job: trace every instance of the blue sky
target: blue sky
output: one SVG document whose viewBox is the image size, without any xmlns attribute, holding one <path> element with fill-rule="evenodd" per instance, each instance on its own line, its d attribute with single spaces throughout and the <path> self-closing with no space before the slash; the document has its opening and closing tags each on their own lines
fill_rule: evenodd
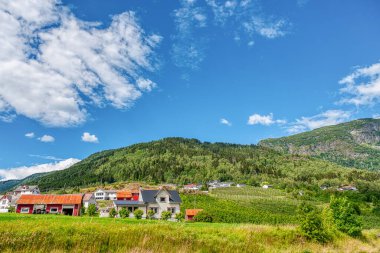
<svg viewBox="0 0 380 253">
<path fill-rule="evenodd" d="M 205 141 L 215 141 L 251 144 L 268 137 L 278 137 L 364 117 L 379 117 L 380 111 L 380 2 L 373 0 L 360 1 L 272 0 L 265 1 L 233 0 L 227 1 L 205 0 L 170 1 L 68 0 L 38 0 L 33 4 L 27 0 L 15 0 L 0 2 L 0 39 L 7 42 L 0 46 L 0 166 L 0 178 L 19 177 L 41 168 L 35 165 L 49 163 L 48 170 L 69 158 L 83 159 L 94 152 L 172 136 L 195 138 Z M 5 169 L 19 168 L 17 173 L 5 175 Z"/>
</svg>

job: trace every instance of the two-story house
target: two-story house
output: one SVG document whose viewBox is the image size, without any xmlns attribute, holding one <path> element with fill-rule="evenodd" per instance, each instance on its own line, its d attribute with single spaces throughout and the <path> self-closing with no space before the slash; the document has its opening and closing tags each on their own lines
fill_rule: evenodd
<svg viewBox="0 0 380 253">
<path fill-rule="evenodd" d="M 109 190 L 99 189 L 94 192 L 95 198 L 97 200 L 116 200 L 117 198 L 117 191 L 115 190 Z"/>
<path fill-rule="evenodd" d="M 22 195 L 27 194 L 25 195 L 36 194 L 40 194 L 40 191 L 38 186 L 36 185 L 30 185 L 32 186 L 26 185 L 21 185 L 23 186 L 19 186 L 13 191 L 13 195 Z"/>
</svg>

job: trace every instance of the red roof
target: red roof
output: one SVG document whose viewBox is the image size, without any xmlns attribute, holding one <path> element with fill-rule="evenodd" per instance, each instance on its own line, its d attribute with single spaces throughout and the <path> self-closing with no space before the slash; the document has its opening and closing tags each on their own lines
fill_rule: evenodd
<svg viewBox="0 0 380 253">
<path fill-rule="evenodd" d="M 16 203 L 19 204 L 81 204 L 82 202 L 83 195 L 81 194 L 74 194 L 58 195 L 41 194 L 37 195 L 21 195 L 19 199 L 18 199 Z"/>
<path fill-rule="evenodd" d="M 130 190 L 123 190 L 125 191 L 121 191 L 117 192 L 117 198 L 132 198 L 132 194 Z"/>
<path fill-rule="evenodd" d="M 186 212 L 186 216 L 194 216 L 199 212 L 204 210 L 202 209 L 186 209 L 185 212 Z"/>
</svg>

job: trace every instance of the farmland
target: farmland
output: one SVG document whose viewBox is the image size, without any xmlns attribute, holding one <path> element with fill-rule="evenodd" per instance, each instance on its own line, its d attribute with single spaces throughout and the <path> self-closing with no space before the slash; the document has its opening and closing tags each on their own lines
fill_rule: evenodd
<svg viewBox="0 0 380 253">
<path fill-rule="evenodd" d="M 356 239 L 343 235 L 333 242 L 324 245 L 307 241 L 297 233 L 297 229 L 293 226 L 277 226 L 244 224 L 198 223 L 180 223 L 160 221 L 152 221 L 129 219 L 118 219 L 79 217 L 69 217 L 57 215 L 38 215 L 0 214 L 0 252 L 7 252 L 128 252 L 256 252 L 320 252 L 324 251 L 365 252 L 380 252 L 380 239 L 376 237 L 380 230 L 365 230 L 362 238 Z"/>
</svg>

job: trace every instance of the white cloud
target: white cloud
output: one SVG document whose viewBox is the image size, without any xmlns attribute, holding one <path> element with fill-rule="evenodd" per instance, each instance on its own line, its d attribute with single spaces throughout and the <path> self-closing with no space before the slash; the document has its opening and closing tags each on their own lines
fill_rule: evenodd
<svg viewBox="0 0 380 253">
<path fill-rule="evenodd" d="M 44 155 L 39 155 L 29 154 L 30 157 L 33 157 L 47 160 L 60 161 L 64 160 L 65 159 L 54 157 L 56 156 Z"/>
<path fill-rule="evenodd" d="M 329 110 L 311 117 L 302 117 L 294 122 L 289 124 L 287 128 L 287 132 L 293 134 L 326 126 L 339 124 L 344 122 L 350 119 L 351 115 L 351 112 L 340 110 Z"/>
<path fill-rule="evenodd" d="M 368 67 L 359 68 L 349 75 L 340 80 L 340 84 L 345 85 L 340 91 L 342 94 L 346 94 L 347 96 L 340 100 L 341 103 L 352 104 L 359 106 L 368 105 L 372 105 L 380 102 L 380 63 L 376 63 Z"/>
<path fill-rule="evenodd" d="M 41 137 L 37 139 L 40 140 L 42 142 L 47 142 L 45 143 L 50 142 L 54 142 L 55 140 L 56 139 L 52 136 L 48 135 L 44 135 Z"/>
<path fill-rule="evenodd" d="M 80 161 L 80 160 L 72 158 L 70 158 L 60 162 L 44 164 L 37 165 L 28 167 L 26 166 L 14 168 L 6 169 L 0 169 L 0 180 L 4 181 L 14 179 L 22 179 L 33 174 L 38 173 L 42 173 L 54 171 L 61 170 L 65 169 L 71 166 Z"/>
<path fill-rule="evenodd" d="M 380 119 L 380 114 L 374 114 L 373 117 L 375 119 Z"/>
<path fill-rule="evenodd" d="M 30 138 L 34 138 L 35 136 L 36 135 L 32 132 L 28 132 L 30 133 L 26 133 L 25 136 L 25 137 Z"/>
<path fill-rule="evenodd" d="M 220 123 L 228 126 L 232 126 L 232 123 L 228 120 L 224 118 L 223 117 L 220 121 Z"/>
<path fill-rule="evenodd" d="M 272 113 L 268 114 L 270 115 L 266 115 L 254 114 L 250 116 L 249 117 L 247 124 L 250 125 L 263 125 L 268 126 L 274 124 L 285 124 L 286 122 L 286 120 L 275 120 Z"/>
<path fill-rule="evenodd" d="M 152 81 L 144 77 L 145 71 L 151 71 L 155 69 L 155 62 L 153 58 L 153 51 L 162 38 L 157 35 L 147 35 L 137 22 L 133 12 L 126 12 L 112 17 L 112 21 L 109 27 L 104 27 L 97 23 L 86 22 L 79 19 L 66 7 L 58 0 L 11 0 L 13 1 L 0 1 L 0 119 L 10 121 L 17 115 L 22 115 L 38 121 L 48 126 L 66 127 L 80 124 L 86 121 L 87 115 L 87 107 L 91 105 L 98 106 L 110 105 L 116 108 L 127 108 L 146 91 L 150 91 L 154 86 Z"/>
<path fill-rule="evenodd" d="M 270 39 L 272 39 L 286 35 L 286 31 L 285 28 L 289 25 L 286 21 L 281 19 L 273 21 L 269 20 L 265 20 L 264 18 L 260 17 L 252 17 L 251 20 L 247 20 L 249 21 L 243 23 L 243 26 L 247 33 L 251 35 L 252 36 L 255 32 L 263 37 Z"/>
<path fill-rule="evenodd" d="M 90 133 L 86 132 L 84 132 L 81 138 L 83 142 L 84 141 L 85 142 L 98 143 L 98 137 L 97 139 L 96 135 L 91 135 Z"/>
</svg>

